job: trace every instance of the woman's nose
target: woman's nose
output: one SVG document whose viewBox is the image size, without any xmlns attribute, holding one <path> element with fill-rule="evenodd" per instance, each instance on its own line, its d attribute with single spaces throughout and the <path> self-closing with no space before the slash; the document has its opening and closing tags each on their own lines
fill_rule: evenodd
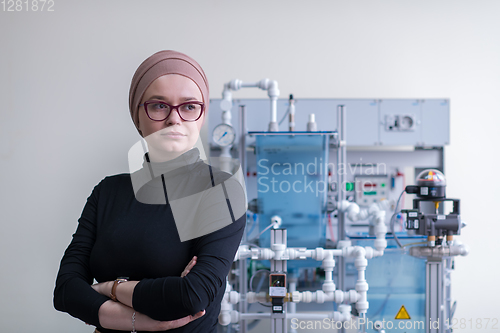
<svg viewBox="0 0 500 333">
<path fill-rule="evenodd" d="M 170 114 L 166 120 L 166 124 L 169 125 L 174 124 L 178 124 L 182 122 L 183 120 L 181 119 L 177 108 L 172 110 Z"/>
</svg>

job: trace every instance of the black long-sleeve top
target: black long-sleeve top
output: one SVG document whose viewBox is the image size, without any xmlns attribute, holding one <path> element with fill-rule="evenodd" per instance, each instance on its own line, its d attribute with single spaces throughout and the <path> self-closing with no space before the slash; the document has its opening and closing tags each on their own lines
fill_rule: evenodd
<svg viewBox="0 0 500 333">
<path fill-rule="evenodd" d="M 105 178 L 95 187 L 84 208 L 75 234 L 62 259 L 54 292 L 54 305 L 56 309 L 67 313 L 97 327 L 102 332 L 115 332 L 101 327 L 99 323 L 98 312 L 101 305 L 109 299 L 90 288 L 94 278 L 99 282 L 111 281 L 119 277 L 127 277 L 131 280 L 139 281 L 133 292 L 133 309 L 157 320 L 171 320 L 194 314 L 205 309 L 205 315 L 183 327 L 167 332 L 215 332 L 217 318 L 220 311 L 220 303 L 224 294 L 226 277 L 241 239 L 245 224 L 245 213 L 240 217 L 231 215 L 232 221 L 226 226 L 208 234 L 181 242 L 168 198 L 164 204 L 141 203 L 134 194 L 130 173 Z M 206 173 L 206 164 L 199 162 L 189 169 L 191 173 L 190 181 L 197 178 L 192 174 Z M 194 255 L 198 257 L 197 263 L 187 276 L 180 278 L 181 273 Z M 222 172 L 212 174 L 212 187 L 228 179 Z M 205 210 L 221 210 L 221 202 L 208 201 Z M 204 214 L 200 211 L 201 221 Z"/>
</svg>

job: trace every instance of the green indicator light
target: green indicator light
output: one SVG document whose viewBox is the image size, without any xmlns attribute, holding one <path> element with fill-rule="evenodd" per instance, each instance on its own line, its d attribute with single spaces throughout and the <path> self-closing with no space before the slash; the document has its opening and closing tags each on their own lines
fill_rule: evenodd
<svg viewBox="0 0 500 333">
<path fill-rule="evenodd" d="M 386 185 L 387 184 L 383 183 L 382 182 L 381 187 L 385 187 Z"/>
<path fill-rule="evenodd" d="M 364 195 L 375 195 L 378 193 L 375 191 L 371 191 L 367 192 L 364 192 Z"/>
<path fill-rule="evenodd" d="M 354 189 L 354 183 L 352 182 L 347 182 L 346 185 L 346 191 L 353 191 Z"/>
</svg>

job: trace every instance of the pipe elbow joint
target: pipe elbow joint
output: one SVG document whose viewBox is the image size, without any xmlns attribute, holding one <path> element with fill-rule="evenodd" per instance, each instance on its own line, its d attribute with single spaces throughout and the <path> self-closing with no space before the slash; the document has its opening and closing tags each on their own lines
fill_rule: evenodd
<svg viewBox="0 0 500 333">
<path fill-rule="evenodd" d="M 233 80 L 229 82 L 228 87 L 232 90 L 236 91 L 240 89 L 242 85 L 242 80 L 237 79 L 233 79 Z"/>
<path fill-rule="evenodd" d="M 273 99 L 277 99 L 279 96 L 280 92 L 278 88 L 278 84 L 277 81 L 270 81 L 270 82 L 267 89 L 268 91 L 268 96 Z"/>
<path fill-rule="evenodd" d="M 218 321 L 219 319 L 219 324 L 223 326 L 228 326 L 231 322 L 231 313 L 227 311 L 224 311 L 220 313 L 219 316 Z"/>
<path fill-rule="evenodd" d="M 346 304 L 343 304 L 339 305 L 339 311 L 341 315 L 341 321 L 345 322 L 350 320 L 351 318 L 351 306 Z"/>
<path fill-rule="evenodd" d="M 366 249 L 360 246 L 355 246 L 354 248 L 353 255 L 358 258 L 365 258 L 366 254 Z"/>
<path fill-rule="evenodd" d="M 358 216 L 360 220 L 366 220 L 369 216 L 368 210 L 364 209 L 359 212 Z"/>
<path fill-rule="evenodd" d="M 263 90 L 267 90 L 269 86 L 270 80 L 267 78 L 260 80 L 257 84 L 258 87 Z"/>
<path fill-rule="evenodd" d="M 337 207 L 340 212 L 344 212 L 348 210 L 352 203 L 346 200 L 343 200 L 339 203 L 338 203 Z"/>
</svg>

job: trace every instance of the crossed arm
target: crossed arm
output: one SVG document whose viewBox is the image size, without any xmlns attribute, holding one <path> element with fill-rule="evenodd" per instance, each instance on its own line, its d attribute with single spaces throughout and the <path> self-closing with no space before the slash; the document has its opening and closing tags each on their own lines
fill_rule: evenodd
<svg viewBox="0 0 500 333">
<path fill-rule="evenodd" d="M 99 327 L 117 330 L 130 330 L 132 326 L 132 314 L 136 312 L 135 329 L 145 331 L 161 331 L 182 326 L 200 317 L 205 309 L 210 310 L 225 284 L 225 279 L 242 236 L 245 224 L 245 214 L 226 227 L 202 237 L 192 240 L 191 253 L 196 253 L 198 259 L 187 265 L 188 271 L 182 276 L 170 276 L 159 278 L 145 278 L 140 281 L 132 281 L 119 284 L 115 293 L 119 302 L 109 300 L 112 283 L 106 282 L 90 286 L 94 277 L 91 273 L 90 258 L 96 240 L 98 220 L 104 214 L 98 208 L 101 194 L 104 194 L 102 201 L 110 197 L 121 197 L 115 193 L 122 191 L 117 177 L 106 180 L 107 185 L 98 184 L 89 198 L 79 221 L 79 225 L 71 243 L 68 247 L 62 260 L 54 292 L 54 305 L 57 310 L 66 312 L 83 321 Z M 218 202 L 207 202 L 204 213 L 221 209 Z"/>
<path fill-rule="evenodd" d="M 132 307 L 132 298 L 134 289 L 139 281 L 127 281 L 117 285 L 115 292 L 118 303 L 110 300 L 103 303 L 100 308 L 98 313 L 101 326 L 105 328 L 117 330 L 130 330 L 132 326 L 132 318 L 134 311 Z M 146 331 L 165 331 L 183 326 L 199 318 L 205 314 L 204 310 L 194 314 L 176 320 L 168 321 L 157 321 L 143 314 L 136 312 L 134 324 L 135 330 Z M 99 283 L 92 285 L 92 288 L 102 295 L 109 297 L 114 281 Z M 197 257 L 195 255 L 182 272 L 181 277 L 185 277 L 196 264 Z"/>
<path fill-rule="evenodd" d="M 133 290 L 138 281 L 127 283 L 128 286 L 121 285 L 118 289 L 120 302 L 114 302 L 109 299 L 111 283 L 106 283 L 90 285 L 93 278 L 90 268 L 90 256 L 95 242 L 96 234 L 97 204 L 100 187 L 98 185 L 89 198 L 79 221 L 79 225 L 71 243 L 68 247 L 62 260 L 54 292 L 54 307 L 97 327 L 116 330 L 132 330 L 132 316 L 135 311 L 135 329 L 143 331 L 163 331 L 183 326 L 201 317 L 204 313 L 203 308 L 171 318 L 159 318 L 153 319 L 150 314 L 142 310 L 133 309 L 131 301 Z M 183 280 L 196 263 L 196 257 L 185 268 L 181 276 L 173 279 Z M 121 288 L 125 286 L 123 294 Z"/>
</svg>

